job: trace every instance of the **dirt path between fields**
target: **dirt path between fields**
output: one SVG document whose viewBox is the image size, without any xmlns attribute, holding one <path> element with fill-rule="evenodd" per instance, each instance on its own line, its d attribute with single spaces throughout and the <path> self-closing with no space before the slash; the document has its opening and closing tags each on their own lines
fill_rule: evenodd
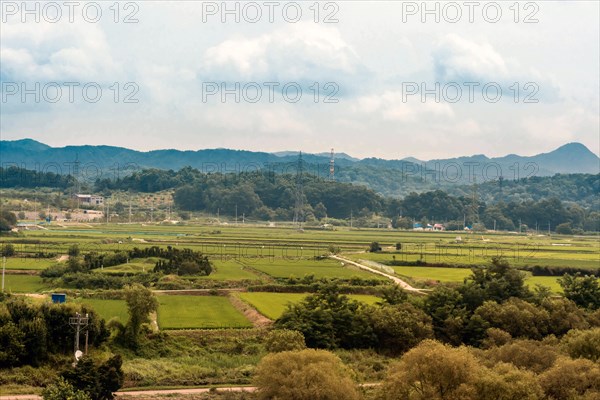
<svg viewBox="0 0 600 400">
<path fill-rule="evenodd" d="M 249 304 L 245 302 L 234 294 L 230 294 L 228 298 L 231 304 L 239 311 L 252 323 L 254 327 L 259 328 L 266 327 L 272 325 L 273 321 L 263 315 L 257 310 Z"/>
<path fill-rule="evenodd" d="M 152 290 L 154 294 L 173 295 L 179 295 L 202 296 L 227 295 L 233 292 L 243 292 L 248 290 L 245 288 L 220 288 L 218 289 L 180 289 L 158 290 Z"/>
<path fill-rule="evenodd" d="M 5 272 L 6 275 L 39 275 L 41 271 L 39 270 L 26 270 L 10 269 L 6 269 Z"/>
<path fill-rule="evenodd" d="M 374 268 L 354 261 L 338 255 L 331 255 L 330 258 L 335 259 L 339 261 L 353 265 L 359 268 L 378 275 L 383 276 L 391 280 L 403 289 L 410 292 L 417 294 L 421 294 L 425 295 L 428 290 L 413 287 L 405 281 L 397 277 L 384 272 L 380 270 Z"/>
<path fill-rule="evenodd" d="M 138 397 L 151 398 L 161 398 L 164 396 L 167 398 L 174 398 L 174 395 L 188 395 L 208 393 L 212 391 L 215 391 L 219 393 L 234 392 L 255 392 L 258 388 L 250 386 L 233 386 L 231 387 L 207 388 L 173 389 L 125 391 L 115 393 L 116 398 Z M 0 396 L 0 400 L 38 400 L 42 399 L 41 396 L 33 395 L 10 395 L 8 396 Z M 371 387 L 381 385 L 378 383 L 362 383 L 360 387 Z"/>
<path fill-rule="evenodd" d="M 130 391 L 116 392 L 114 397 L 119 398 L 135 397 L 150 396 L 154 397 L 157 396 L 167 396 L 171 398 L 175 395 L 179 394 L 183 395 L 188 394 L 196 394 L 209 393 L 212 388 L 191 388 L 189 389 L 174 389 L 152 390 L 144 390 Z M 235 387 L 223 387 L 211 390 L 222 393 L 225 392 L 255 392 L 256 387 L 233 386 Z M 9 395 L 7 396 L 0 396 L 0 400 L 38 400 L 43 398 L 37 395 Z"/>
</svg>

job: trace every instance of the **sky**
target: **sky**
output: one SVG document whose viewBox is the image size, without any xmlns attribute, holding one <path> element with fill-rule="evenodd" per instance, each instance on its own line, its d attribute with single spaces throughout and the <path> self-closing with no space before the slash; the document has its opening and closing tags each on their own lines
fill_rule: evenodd
<svg viewBox="0 0 600 400">
<path fill-rule="evenodd" d="M 500 156 L 512 153 L 530 155 L 547 152 L 569 142 L 581 142 L 596 154 L 600 153 L 599 1 L 476 2 L 347 1 L 331 2 L 239 2 L 161 1 L 117 2 L 26 2 L 1 0 L 0 31 L 0 135 L 3 140 L 31 138 L 56 147 L 71 145 L 115 145 L 144 151 L 163 148 L 188 149 L 225 148 L 265 151 L 344 152 L 357 157 L 434 159 L 477 154 Z"/>
</svg>

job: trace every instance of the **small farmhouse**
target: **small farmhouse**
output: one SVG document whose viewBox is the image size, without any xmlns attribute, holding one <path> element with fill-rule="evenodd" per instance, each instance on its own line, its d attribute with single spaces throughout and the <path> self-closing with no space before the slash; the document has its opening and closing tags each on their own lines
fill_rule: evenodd
<svg viewBox="0 0 600 400">
<path fill-rule="evenodd" d="M 75 194 L 74 193 L 73 198 L 78 201 L 79 205 L 83 205 L 100 206 L 104 204 L 104 198 L 101 196 L 92 195 L 88 194 Z"/>
</svg>

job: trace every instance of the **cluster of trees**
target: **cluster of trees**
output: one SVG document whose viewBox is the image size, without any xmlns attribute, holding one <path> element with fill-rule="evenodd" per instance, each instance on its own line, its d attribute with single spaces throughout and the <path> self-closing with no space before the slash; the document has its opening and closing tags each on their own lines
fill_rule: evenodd
<svg viewBox="0 0 600 400">
<path fill-rule="evenodd" d="M 23 365 L 37 365 L 48 360 L 52 354 L 66 354 L 73 351 L 73 333 L 69 323 L 69 318 L 74 317 L 77 312 L 83 315 L 88 314 L 89 320 L 88 329 L 90 346 L 98 346 L 108 338 L 109 332 L 104 322 L 93 310 L 83 306 L 71 304 L 65 305 L 58 305 L 45 303 L 40 305 L 31 304 L 19 297 L 9 297 L 0 303 L 0 367 L 9 367 Z"/>
<path fill-rule="evenodd" d="M 150 314 L 157 311 L 159 303 L 152 291 L 140 284 L 133 284 L 125 288 L 124 295 L 128 310 L 129 318 L 125 326 L 116 320 L 112 320 L 108 323 L 110 328 L 117 331 L 115 338 L 115 342 L 137 351 L 146 337 L 145 334 L 151 330 L 147 326 L 150 322 Z"/>
<path fill-rule="evenodd" d="M 7 210 L 1 210 L 0 213 L 0 231 L 9 231 L 16 225 L 17 221 L 16 215 L 13 213 Z"/>
<path fill-rule="evenodd" d="M 106 342 L 110 335 L 110 329 L 116 332 L 111 339 L 117 344 L 128 348 L 136 352 L 147 340 L 149 316 L 158 309 L 158 301 L 150 290 L 137 283 L 125 288 L 123 293 L 128 310 L 129 318 L 125 326 L 116 320 L 111 320 L 107 325 L 95 312 L 84 305 L 43 303 L 39 304 L 30 303 L 19 297 L 1 295 L 0 301 L 0 368 L 8 368 L 25 365 L 38 366 L 49 363 L 58 373 L 58 379 L 43 390 L 43 398 L 47 400 L 62 400 L 66 399 L 79 400 L 104 400 L 113 399 L 113 393 L 123 385 L 124 379 L 121 356 L 115 354 L 97 361 L 87 354 L 71 366 L 71 357 L 62 356 L 73 353 L 73 331 L 70 326 L 69 319 L 79 313 L 88 317 L 88 342 L 90 347 L 97 347 Z"/>
<path fill-rule="evenodd" d="M 410 303 L 395 301 L 389 302 L 394 296 L 385 297 L 388 301 L 381 306 L 370 306 L 341 295 L 335 285 L 328 285 L 315 294 L 310 295 L 301 303 L 289 305 L 285 313 L 276 321 L 275 326 L 280 329 L 296 330 L 302 333 L 308 347 L 329 349 L 342 348 L 348 349 L 357 348 L 375 348 L 386 353 L 401 353 L 412 347 L 422 340 L 433 336 L 431 320 L 424 312 Z"/>
<path fill-rule="evenodd" d="M 511 267 L 502 259 L 494 259 L 491 266 L 484 268 L 474 268 L 472 274 L 464 283 L 454 286 L 442 285 L 433 290 L 425 299 L 409 300 L 395 289 L 388 289 L 384 295 L 384 305 L 370 306 L 354 301 L 340 294 L 335 286 L 326 287 L 297 304 L 290 305 L 275 323 L 276 327 L 301 331 L 309 347 L 330 349 L 339 348 L 374 348 L 384 352 L 404 352 L 422 340 L 432 338 L 454 345 L 466 344 L 480 346 L 497 336 L 512 338 L 540 340 L 551 335 L 560 337 L 572 329 L 586 329 L 597 322 L 598 315 L 591 312 L 599 308 L 600 291 L 596 277 L 566 276 L 560 280 L 566 298 L 552 298 L 548 289 L 540 287 L 532 293 L 525 284 L 523 273 Z"/>
<path fill-rule="evenodd" d="M 197 252 L 187 248 L 180 250 L 167 245 L 167 249 L 161 257 L 162 259 L 157 262 L 154 269 L 154 272 L 161 272 L 166 274 L 189 275 L 199 275 L 208 276 L 212 271 L 212 266 L 207 256 L 203 255 L 201 252 Z"/>
<path fill-rule="evenodd" d="M 48 171 L 44 172 L 42 171 L 30 170 L 14 166 L 7 167 L 0 167 L 0 188 L 26 188 L 49 187 L 64 189 L 76 186 L 76 179 L 70 175 L 63 175 Z"/>
<path fill-rule="evenodd" d="M 485 400 L 512 399 L 533 400 L 548 399 L 559 400 L 582 399 L 596 399 L 600 394 L 600 366 L 588 359 L 573 359 L 559 354 L 552 346 L 518 341 L 477 354 L 472 349 L 465 347 L 456 348 L 434 341 L 428 340 L 403 355 L 401 359 L 390 366 L 388 374 L 379 391 L 378 399 L 383 400 L 403 398 L 430 400 L 445 399 Z M 524 353 L 518 354 L 519 349 Z"/>
<path fill-rule="evenodd" d="M 521 178 L 517 180 L 505 179 L 491 180 L 478 185 L 477 192 L 482 200 L 488 203 L 496 203 L 500 202 L 509 203 L 513 202 L 518 203 L 529 201 L 539 201 L 546 198 L 555 197 L 570 203 L 575 203 L 580 206 L 597 210 L 600 204 L 597 194 L 600 190 L 600 174 L 557 174 L 553 176 Z M 445 189 L 451 194 L 457 196 L 468 196 L 472 191 L 472 186 L 449 187 Z"/>
<path fill-rule="evenodd" d="M 302 211 L 304 220 L 320 219 L 325 217 L 338 218 L 349 218 L 353 212 L 357 215 L 361 212 L 372 214 L 380 210 L 383 199 L 374 192 L 362 186 L 325 181 L 317 177 L 306 175 L 302 176 L 303 193 L 297 191 L 297 177 L 293 175 L 276 175 L 256 172 L 239 174 L 218 174 L 202 175 L 195 180 L 190 181 L 175 190 L 174 197 L 175 204 L 182 209 L 192 211 L 202 211 L 227 215 L 243 214 L 265 220 L 289 220 L 293 218 L 298 196 L 302 196 L 304 207 Z"/>
<path fill-rule="evenodd" d="M 573 234 L 574 230 L 589 231 L 600 231 L 600 212 L 585 209 L 576 204 L 562 202 L 557 198 L 552 196 L 538 200 L 515 201 L 492 203 L 487 204 L 480 199 L 476 199 L 465 197 L 454 197 L 445 192 L 439 190 L 431 192 L 410 194 L 402 200 L 390 201 L 391 211 L 388 207 L 387 216 L 395 211 L 398 216 L 393 222 L 394 227 L 410 229 L 414 220 L 422 223 L 444 221 L 448 230 L 463 230 L 465 219 L 468 225 L 480 225 L 482 228 L 515 231 L 521 226 L 522 230 L 535 229 L 546 231 L 550 225 L 551 230 L 566 234 Z"/>
<path fill-rule="evenodd" d="M 122 360 L 120 355 L 115 355 L 103 362 L 98 362 L 90 357 L 85 356 L 78 361 L 75 366 L 64 371 L 55 382 L 47 386 L 42 392 L 42 396 L 44 400 L 110 400 L 114 398 L 113 393 L 119 389 L 124 383 L 124 374 L 122 370 Z"/>
<path fill-rule="evenodd" d="M 416 400 L 447 400 L 452 399 L 475 400 L 540 400 L 544 399 L 561 400 L 591 400 L 600 397 L 600 366 L 597 362 L 600 356 L 600 348 L 588 345 L 600 341 L 600 328 L 584 331 L 573 331 L 559 341 L 555 339 L 545 342 L 526 340 L 516 340 L 482 349 L 463 346 L 453 347 L 435 340 L 427 339 L 408 351 L 388 366 L 386 375 L 381 385 L 375 388 L 372 398 L 379 400 L 411 399 Z M 256 393 L 258 399 L 288 398 L 298 400 L 357 399 L 366 398 L 351 378 L 352 374 L 339 357 L 325 350 L 303 349 L 291 349 L 280 352 L 273 352 L 262 359 L 255 371 L 254 382 L 258 389 Z M 593 349 L 590 353 L 582 348 Z"/>
<path fill-rule="evenodd" d="M 105 253 L 91 252 L 81 255 L 78 245 L 74 245 L 69 248 L 69 259 L 66 265 L 54 265 L 40 272 L 43 278 L 61 278 L 64 284 L 69 287 L 84 288 L 102 288 L 106 289 L 121 288 L 127 283 L 137 282 L 142 283 L 148 283 L 159 278 L 161 274 L 196 275 L 209 275 L 213 270 L 208 257 L 199 252 L 187 248 L 179 249 L 169 246 L 165 248 L 154 246 L 140 249 L 136 247 L 132 249 Z M 104 274 L 96 274 L 90 273 L 95 269 L 123 264 L 135 259 L 150 258 L 150 257 L 159 258 L 153 270 L 154 274 L 141 274 L 127 281 L 118 276 L 111 276 Z"/>
</svg>

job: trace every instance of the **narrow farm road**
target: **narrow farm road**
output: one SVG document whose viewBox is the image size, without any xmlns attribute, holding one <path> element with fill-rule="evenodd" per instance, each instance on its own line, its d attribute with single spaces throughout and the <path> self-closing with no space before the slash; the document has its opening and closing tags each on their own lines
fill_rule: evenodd
<svg viewBox="0 0 600 400">
<path fill-rule="evenodd" d="M 193 389 L 169 389 L 157 390 L 135 391 L 124 391 L 115 393 L 116 398 L 136 397 L 143 396 L 171 395 L 182 394 L 194 394 L 207 393 L 211 391 L 211 388 L 195 388 Z M 212 390 L 223 393 L 224 392 L 254 392 L 257 387 L 243 386 L 232 387 L 223 387 Z"/>
<path fill-rule="evenodd" d="M 146 397 L 166 396 L 173 399 L 173 395 L 179 395 L 208 393 L 212 391 L 210 390 L 222 393 L 227 392 L 255 392 L 258 388 L 251 386 L 230 386 L 232 387 L 206 388 L 172 389 L 146 390 L 121 391 L 115 393 L 115 398 Z M 0 400 L 41 400 L 43 397 L 36 395 L 12 395 L 7 396 L 0 396 Z M 380 385 L 380 383 L 361 383 L 360 387 L 371 387 Z"/>
<path fill-rule="evenodd" d="M 172 397 L 172 395 L 183 394 L 196 394 L 207 393 L 212 389 L 208 388 L 192 388 L 188 389 L 172 389 L 150 390 L 121 391 L 115 393 L 115 398 L 121 398 L 149 396 L 167 396 Z M 256 390 L 256 387 L 236 386 L 231 387 L 223 387 L 215 389 L 218 392 L 252 392 Z M 0 396 L 0 400 L 39 400 L 43 397 L 36 395 L 10 395 L 6 396 Z"/>
<path fill-rule="evenodd" d="M 426 289 L 415 288 L 405 281 L 397 277 L 384 272 L 369 266 L 362 264 L 341 256 L 337 255 L 330 255 L 330 258 L 335 259 L 339 261 L 353 265 L 359 268 L 375 274 L 383 276 L 391 280 L 403 289 L 416 294 L 426 294 L 428 290 Z"/>
</svg>

